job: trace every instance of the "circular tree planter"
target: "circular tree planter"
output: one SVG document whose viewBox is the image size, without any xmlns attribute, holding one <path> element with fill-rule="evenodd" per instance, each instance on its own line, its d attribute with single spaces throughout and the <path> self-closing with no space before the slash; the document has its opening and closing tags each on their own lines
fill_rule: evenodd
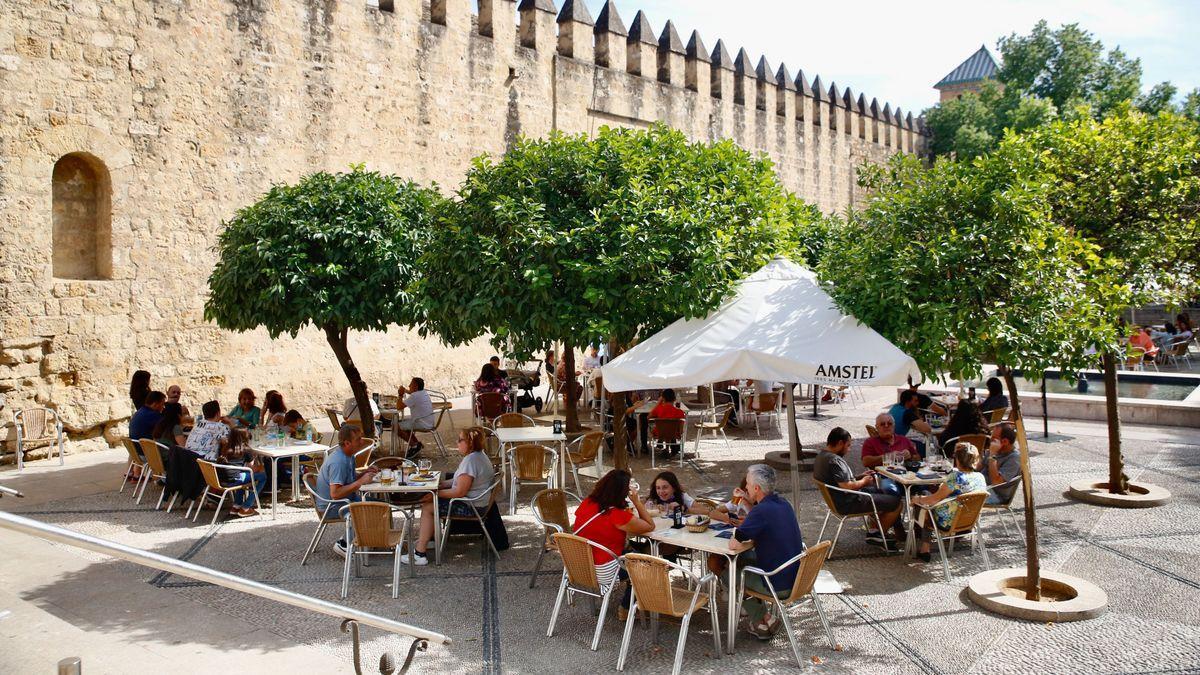
<svg viewBox="0 0 1200 675">
<path fill-rule="evenodd" d="M 1024 586 L 1027 571 L 1023 568 L 1006 568 L 988 571 L 971 577 L 968 584 L 968 594 L 972 601 L 986 610 L 1009 617 L 1042 622 L 1065 622 L 1091 619 L 1103 614 L 1107 608 L 1107 595 L 1104 590 L 1088 581 L 1062 573 L 1042 571 L 1041 575 L 1042 601 L 1032 601 L 1025 599 Z"/>
<path fill-rule="evenodd" d="M 1108 489 L 1109 485 L 1108 481 L 1098 481 L 1094 479 L 1081 479 L 1070 484 L 1068 494 L 1072 498 L 1092 504 L 1122 508 L 1145 508 L 1163 505 L 1170 500 L 1171 494 L 1168 490 L 1152 484 L 1139 484 L 1131 482 L 1128 485 L 1128 493 L 1123 495 L 1110 493 Z"/>
<path fill-rule="evenodd" d="M 790 452 L 785 450 L 783 451 L 772 451 L 767 453 L 764 457 L 764 463 L 779 471 L 791 471 L 790 456 Z M 798 454 L 799 468 L 802 471 L 812 471 L 811 460 L 815 458 L 817 453 L 810 451 L 801 450 Z"/>
</svg>

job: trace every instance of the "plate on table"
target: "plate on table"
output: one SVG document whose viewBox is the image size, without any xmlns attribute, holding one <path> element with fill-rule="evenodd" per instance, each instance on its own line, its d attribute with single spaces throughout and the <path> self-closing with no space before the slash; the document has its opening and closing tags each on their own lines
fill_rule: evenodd
<svg viewBox="0 0 1200 675">
<path fill-rule="evenodd" d="M 415 474 L 411 474 L 408 478 L 409 481 L 418 482 L 426 482 L 431 481 L 435 478 L 435 474 L 426 474 L 419 473 Z"/>
</svg>

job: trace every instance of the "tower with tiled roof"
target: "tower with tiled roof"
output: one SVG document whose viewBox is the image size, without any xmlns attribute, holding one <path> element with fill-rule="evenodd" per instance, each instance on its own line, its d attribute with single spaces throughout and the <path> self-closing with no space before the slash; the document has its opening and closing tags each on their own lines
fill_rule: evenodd
<svg viewBox="0 0 1200 675">
<path fill-rule="evenodd" d="M 984 45 L 933 86 L 940 92 L 940 102 L 961 97 L 964 93 L 980 91 L 984 81 L 995 78 L 999 70 L 999 65 Z"/>
</svg>

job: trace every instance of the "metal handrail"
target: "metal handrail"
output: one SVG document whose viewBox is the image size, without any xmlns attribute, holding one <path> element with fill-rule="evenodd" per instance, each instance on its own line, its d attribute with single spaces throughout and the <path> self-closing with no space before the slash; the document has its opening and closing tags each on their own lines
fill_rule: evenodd
<svg viewBox="0 0 1200 675">
<path fill-rule="evenodd" d="M 453 641 L 448 636 L 376 615 L 308 596 L 288 591 L 199 565 L 73 531 L 6 512 L 0 512 L 0 527 L 32 536 L 108 555 L 144 566 L 238 591 L 348 621 L 354 622 L 434 644 L 449 645 Z"/>
</svg>

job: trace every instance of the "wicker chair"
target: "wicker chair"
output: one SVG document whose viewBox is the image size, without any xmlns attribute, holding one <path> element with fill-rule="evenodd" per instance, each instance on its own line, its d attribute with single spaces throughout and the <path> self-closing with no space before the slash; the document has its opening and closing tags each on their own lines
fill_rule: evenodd
<svg viewBox="0 0 1200 675">
<path fill-rule="evenodd" d="M 133 491 L 135 499 L 138 497 L 138 488 L 140 485 L 141 475 L 146 469 L 146 464 L 145 460 L 141 455 L 140 447 L 138 443 L 127 437 L 122 437 L 121 442 L 128 455 L 129 463 L 126 470 L 123 475 L 121 485 L 118 492 L 122 493 L 126 485 L 132 477 L 135 487 Z M 135 466 L 138 470 L 137 476 L 133 476 Z"/>
<path fill-rule="evenodd" d="M 326 407 L 325 410 L 335 432 L 340 429 L 345 420 L 343 418 L 340 409 L 333 407 Z"/>
<path fill-rule="evenodd" d="M 605 442 L 613 434 L 600 431 L 591 431 L 580 436 L 569 443 L 567 447 L 566 458 L 569 462 L 578 493 L 583 494 L 578 469 L 578 465 L 594 465 L 597 481 L 603 472 L 603 447 Z M 570 450 L 571 445 L 577 445 L 575 452 Z"/>
<path fill-rule="evenodd" d="M 369 466 L 372 461 L 372 454 L 377 445 L 377 440 L 371 440 L 366 447 L 356 452 L 354 456 L 355 466 L 356 470 L 360 470 Z"/>
<path fill-rule="evenodd" d="M 302 557 L 301 566 L 305 565 L 309 556 L 315 551 L 328 526 L 334 523 L 342 523 L 345 519 L 340 509 L 351 502 L 347 499 L 328 500 L 324 510 L 318 506 L 318 496 L 316 490 L 317 475 L 311 473 L 303 475 L 303 486 L 313 499 L 313 505 L 318 521 L 318 525 Z"/>
<path fill-rule="evenodd" d="M 557 533 L 574 534 L 568 511 L 568 498 L 574 499 L 577 504 L 581 501 L 579 497 L 560 489 L 551 489 L 539 491 L 531 501 L 531 509 L 537 522 L 543 527 L 544 533 L 543 545 L 531 574 L 530 587 L 534 589 L 546 552 L 559 550 L 552 537 Z"/>
<path fill-rule="evenodd" d="M 994 425 L 1002 422 L 1010 410 L 1007 408 L 996 408 L 983 414 L 988 415 L 988 420 L 989 424 Z"/>
<path fill-rule="evenodd" d="M 827 513 L 816 541 L 821 541 L 830 517 L 838 519 L 838 525 L 830 546 L 829 557 L 831 557 L 845 521 L 854 518 L 863 518 L 869 523 L 873 518 L 882 536 L 883 529 L 876 505 L 873 500 L 870 500 L 870 510 L 848 513 L 844 513 L 837 507 L 831 491 L 853 495 L 867 496 L 865 493 L 829 485 L 815 479 L 814 481 L 820 492 L 827 507 Z"/>
<path fill-rule="evenodd" d="M 761 416 L 766 416 L 778 419 L 779 409 L 780 393 L 774 391 L 767 393 L 760 393 L 754 398 L 750 399 L 747 412 L 754 416 L 755 423 L 756 435 L 760 435 L 759 420 Z"/>
<path fill-rule="evenodd" d="M 818 595 L 813 590 L 820 571 L 832 548 L 831 542 L 820 542 L 780 565 L 775 570 L 767 571 L 757 567 L 747 567 L 742 570 L 740 587 L 743 595 L 739 600 L 739 614 L 744 597 L 752 597 L 768 603 L 773 603 L 777 608 L 798 665 L 802 670 L 808 664 L 801 656 L 794 632 L 786 608 L 807 599 L 811 600 L 824 629 L 831 649 L 837 649 L 831 628 Z M 798 562 L 799 564 L 790 594 L 786 597 L 780 598 L 771 582 L 771 576 Z M 746 574 L 754 574 L 762 577 L 772 594 L 768 595 L 746 588 Z"/>
<path fill-rule="evenodd" d="M 511 412 L 504 413 L 496 417 L 493 421 L 492 428 L 515 428 L 532 427 L 536 426 L 536 422 L 530 417 L 521 413 Z"/>
<path fill-rule="evenodd" d="M 166 479 L 166 470 L 163 453 L 169 451 L 168 447 L 151 439 L 143 439 L 139 441 L 145 461 L 142 473 L 141 486 L 136 502 L 140 504 L 141 499 L 148 486 L 156 479 Z M 166 489 L 165 482 L 155 509 L 161 508 Z"/>
<path fill-rule="evenodd" d="M 194 505 L 195 514 L 192 518 L 193 522 L 197 520 L 201 510 L 209 497 L 220 495 L 218 502 L 214 510 L 214 515 L 210 525 L 215 526 L 225 500 L 229 494 L 241 491 L 248 491 L 253 494 L 257 508 L 261 509 L 261 505 L 253 478 L 248 483 L 232 486 L 222 485 L 218 469 L 222 469 L 252 473 L 252 469 L 246 466 L 223 465 L 203 460 L 196 461 L 206 484 L 205 489 L 199 500 L 188 508 L 189 516 Z"/>
<path fill-rule="evenodd" d="M 537 444 L 521 444 L 508 450 L 508 462 L 512 475 L 512 483 L 509 493 L 509 515 L 516 514 L 517 497 L 522 485 L 543 485 L 547 488 L 553 487 L 554 469 L 558 460 L 558 452 L 546 446 Z"/>
<path fill-rule="evenodd" d="M 447 515 L 444 520 L 441 539 L 438 543 L 439 558 L 447 540 L 451 533 L 451 526 L 454 522 L 473 521 L 477 522 L 481 531 L 493 553 L 499 559 L 499 552 L 486 527 L 484 518 L 495 505 L 496 488 L 502 483 L 497 476 L 486 489 L 488 500 L 486 506 L 477 506 L 467 496 L 450 499 L 447 508 Z M 457 515 L 453 513 L 455 503 L 463 503 L 471 512 L 467 515 Z"/>
<path fill-rule="evenodd" d="M 725 431 L 733 411 L 733 404 L 720 404 L 712 412 L 712 421 L 702 421 L 694 425 L 696 432 L 693 453 L 697 459 L 699 455 L 701 437 L 706 432 L 711 433 L 714 440 L 719 436 L 724 441 L 726 449 L 730 450 L 730 444 Z"/>
<path fill-rule="evenodd" d="M 1185 362 L 1190 369 L 1191 364 L 1190 360 L 1189 347 L 1193 339 L 1191 336 L 1183 339 L 1178 339 L 1165 343 L 1161 351 L 1168 364 L 1178 367 L 1181 360 Z"/>
<path fill-rule="evenodd" d="M 990 437 L 984 434 L 965 434 L 948 439 L 945 443 L 941 445 L 946 456 L 952 458 L 954 454 L 954 450 L 958 443 L 970 443 L 982 454 L 989 446 Z"/>
<path fill-rule="evenodd" d="M 561 582 L 547 632 L 547 637 L 553 637 L 557 619 L 564 597 L 573 597 L 574 593 L 601 599 L 599 615 L 591 646 L 591 651 L 596 651 L 611 595 L 619 585 L 615 579 L 611 585 L 604 587 L 600 585 L 593 557 L 593 548 L 602 551 L 620 561 L 620 556 L 600 544 L 576 535 L 564 533 L 556 533 L 551 536 L 562 557 L 564 565 Z"/>
<path fill-rule="evenodd" d="M 681 620 L 672 673 L 676 675 L 680 673 L 684 649 L 691 619 L 697 610 L 707 609 L 711 618 L 714 648 L 712 657 L 719 659 L 722 651 L 720 636 L 716 578 L 711 572 L 701 578 L 685 568 L 658 557 L 630 552 L 624 559 L 632 588 L 632 595 L 617 665 L 617 671 L 623 671 L 637 611 L 641 609 L 651 613 L 667 615 Z M 679 588 L 671 584 L 670 575 L 671 570 L 681 572 L 688 581 L 690 589 Z"/>
<path fill-rule="evenodd" d="M 946 541 L 950 542 L 952 551 L 954 541 L 963 537 L 971 537 L 973 545 L 982 558 L 986 569 L 990 569 L 990 563 L 979 520 L 988 493 L 984 491 L 959 494 L 929 506 L 921 505 L 920 519 L 922 523 L 928 513 L 932 522 L 930 528 L 933 532 L 941 557 L 943 568 L 947 581 L 954 579 L 948 564 Z M 932 516 L 931 510 L 957 502 L 957 510 L 949 526 L 945 529 L 938 527 Z"/>
<path fill-rule="evenodd" d="M 1016 497 L 1022 478 L 1019 474 L 1012 479 L 993 485 L 987 486 L 987 490 L 990 494 L 997 495 L 1011 489 L 1008 499 L 997 503 L 984 503 L 982 509 L 984 513 L 993 512 L 997 514 L 1005 535 L 1009 535 L 1008 522 L 1004 519 L 1005 514 L 1011 520 L 1021 538 L 1023 544 L 1025 540 L 1022 527 L 1011 505 Z"/>
<path fill-rule="evenodd" d="M 14 425 L 16 429 L 16 460 L 18 473 L 24 470 L 24 453 L 29 450 L 31 445 L 47 445 L 52 449 L 57 446 L 60 466 L 64 464 L 64 449 L 63 426 L 61 419 L 55 410 L 43 407 L 19 410 L 14 413 Z"/>
<path fill-rule="evenodd" d="M 505 394 L 498 392 L 486 392 L 475 395 L 475 407 L 474 411 L 476 425 L 492 426 L 495 419 L 506 413 Z"/>
<path fill-rule="evenodd" d="M 447 417 L 447 412 L 452 408 L 452 404 L 446 399 L 445 395 L 439 392 L 429 391 L 431 399 L 435 396 L 440 397 L 440 400 L 433 400 L 432 405 L 435 416 L 433 425 L 427 428 L 414 427 L 412 431 L 418 437 L 423 434 L 430 435 L 442 458 L 447 458 L 447 450 L 441 436 L 440 427 L 443 419 Z"/>
<path fill-rule="evenodd" d="M 346 540 L 347 546 L 340 598 L 345 599 L 348 595 L 351 567 L 357 577 L 359 558 L 367 559 L 372 555 L 393 555 L 392 599 L 398 598 L 401 551 L 405 536 L 405 528 L 411 526 L 407 514 L 383 502 L 353 502 L 339 508 L 346 521 Z M 404 519 L 404 525 L 399 529 L 392 528 L 392 517 L 393 513 L 400 513 Z"/>
<path fill-rule="evenodd" d="M 685 436 L 686 418 L 657 418 L 651 417 L 648 421 L 651 444 L 650 452 L 652 469 L 656 467 L 656 449 L 666 449 L 673 445 L 679 447 L 679 465 L 683 467 L 683 445 Z"/>
<path fill-rule="evenodd" d="M 878 438 L 879 436 L 877 429 L 874 425 L 866 424 L 865 427 L 869 438 Z"/>
</svg>

